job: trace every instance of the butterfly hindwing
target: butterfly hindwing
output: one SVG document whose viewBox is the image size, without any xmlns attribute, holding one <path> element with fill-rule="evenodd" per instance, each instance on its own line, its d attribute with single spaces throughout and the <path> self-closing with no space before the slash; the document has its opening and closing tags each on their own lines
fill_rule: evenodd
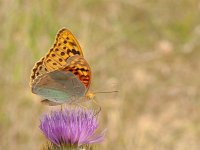
<svg viewBox="0 0 200 150">
<path fill-rule="evenodd" d="M 63 70 L 72 72 L 73 74 L 77 76 L 82 83 L 88 88 L 89 88 L 91 81 L 91 70 L 89 65 L 86 60 L 82 57 L 78 55 L 76 55 L 71 57 L 67 60 L 67 64 L 68 64 Z"/>
<path fill-rule="evenodd" d="M 70 72 L 60 71 L 56 70 L 48 73 L 42 76 L 39 81 L 34 82 L 32 88 L 32 92 L 36 94 L 41 96 L 42 98 L 47 99 L 53 102 L 59 103 L 63 103 L 72 100 L 72 98 L 79 98 L 84 96 L 86 92 L 86 88 L 84 84 L 72 73 Z"/>
</svg>

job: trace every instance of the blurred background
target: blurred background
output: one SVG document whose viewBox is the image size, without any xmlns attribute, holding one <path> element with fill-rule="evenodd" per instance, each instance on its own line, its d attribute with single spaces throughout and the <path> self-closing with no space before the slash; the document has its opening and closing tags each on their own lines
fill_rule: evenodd
<svg viewBox="0 0 200 150">
<path fill-rule="evenodd" d="M 0 32 L 0 143 L 0 149 L 9 150 L 32 150 L 41 149 L 46 140 L 38 128 L 40 115 L 50 109 L 40 104 L 39 97 L 31 93 L 29 85 L 29 79 L 32 68 L 37 61 L 52 47 L 56 33 L 63 27 L 65 27 L 72 31 L 78 40 L 84 52 L 85 57 L 91 66 L 93 74 L 92 89 L 96 91 L 119 90 L 120 92 L 116 94 L 100 94 L 96 96 L 98 103 L 102 106 L 102 110 L 100 118 L 101 126 L 107 129 L 106 140 L 95 149 L 114 150 L 200 150 L 200 103 L 199 99 L 200 81 L 200 0 L 181 0 L 177 1 L 171 0 L 101 0 L 97 1 L 89 0 L 66 1 L 58 0 L 34 0 L 30 1 L 20 0 L 0 0 L 0 21 L 1 25 Z"/>
</svg>

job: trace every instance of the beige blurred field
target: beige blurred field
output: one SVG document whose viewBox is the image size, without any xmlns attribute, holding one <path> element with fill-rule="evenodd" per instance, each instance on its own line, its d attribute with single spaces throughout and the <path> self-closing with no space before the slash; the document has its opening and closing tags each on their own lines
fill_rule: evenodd
<svg viewBox="0 0 200 150">
<path fill-rule="evenodd" d="M 199 100 L 200 80 L 200 0 L 181 0 L 177 1 L 171 0 L 101 0 L 97 1 L 89 0 L 79 0 L 75 1 L 69 0 L 39 0 L 26 1 L 24 0 L 0 0 L 0 21 L 1 25 L 0 32 L 0 143 L 0 149 L 5 150 L 35 150 L 40 149 L 45 143 L 45 139 L 38 128 L 40 115 L 48 110 L 47 106 L 43 106 L 39 101 L 39 97 L 32 94 L 29 87 L 29 77 L 34 63 L 42 57 L 52 45 L 57 31 L 63 27 L 70 29 L 77 38 L 83 49 L 85 57 L 91 66 L 93 74 L 92 89 L 96 91 L 108 91 L 118 89 L 120 92 L 116 94 L 100 94 L 96 96 L 97 101 L 102 107 L 101 118 L 100 122 L 102 127 L 107 128 L 107 132 L 105 141 L 97 146 L 96 149 L 111 150 L 200 150 L 200 102 Z"/>
</svg>

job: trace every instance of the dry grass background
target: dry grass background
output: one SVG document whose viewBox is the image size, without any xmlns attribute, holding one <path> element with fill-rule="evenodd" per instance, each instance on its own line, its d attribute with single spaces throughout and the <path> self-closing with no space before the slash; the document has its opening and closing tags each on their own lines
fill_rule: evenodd
<svg viewBox="0 0 200 150">
<path fill-rule="evenodd" d="M 47 110 L 47 106 L 42 106 L 39 102 L 39 98 L 31 93 L 28 84 L 31 69 L 36 61 L 47 52 L 53 43 L 55 35 L 60 28 L 65 27 L 71 30 L 75 35 L 79 41 L 84 51 L 85 56 L 91 66 L 93 73 L 93 90 L 112 90 L 117 88 L 121 91 L 117 94 L 112 94 L 98 95 L 97 100 L 102 107 L 101 122 L 103 127 L 107 127 L 107 136 L 104 142 L 96 148 L 107 150 L 113 149 L 118 150 L 200 150 L 200 103 L 199 99 L 200 81 L 200 17 L 200 2 L 197 0 L 181 0 L 177 1 L 171 0 L 101 0 L 97 1 L 89 0 L 66 1 L 58 0 L 34 0 L 30 1 L 20 0 L 0 0 L 0 20 L 1 24 L 0 35 L 0 149 L 8 150 L 33 150 L 40 149 L 46 141 L 38 128 L 40 115 Z"/>
</svg>

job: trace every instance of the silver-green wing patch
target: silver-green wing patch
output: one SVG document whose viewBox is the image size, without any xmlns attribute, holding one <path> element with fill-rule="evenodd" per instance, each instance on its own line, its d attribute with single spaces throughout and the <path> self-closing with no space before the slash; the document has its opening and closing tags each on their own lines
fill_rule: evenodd
<svg viewBox="0 0 200 150">
<path fill-rule="evenodd" d="M 71 102 L 73 99 L 82 97 L 85 95 L 86 89 L 85 85 L 72 73 L 68 71 L 68 72 L 57 70 L 55 71 L 50 72 L 38 77 L 39 78 L 35 80 L 32 85 L 32 91 L 33 93 L 38 95 L 45 99 L 49 99 L 48 100 L 53 102 L 60 103 Z"/>
</svg>

